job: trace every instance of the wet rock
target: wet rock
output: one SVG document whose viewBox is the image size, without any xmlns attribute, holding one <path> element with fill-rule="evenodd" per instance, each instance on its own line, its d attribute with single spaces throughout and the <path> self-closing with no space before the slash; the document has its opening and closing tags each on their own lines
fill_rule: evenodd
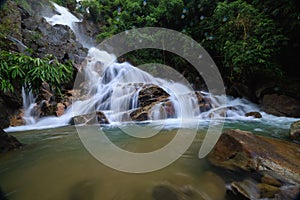
<svg viewBox="0 0 300 200">
<path fill-rule="evenodd" d="M 197 91 L 193 94 L 191 95 L 194 95 L 195 93 L 198 103 L 200 112 L 206 112 L 210 110 L 211 109 L 212 109 L 211 101 L 209 97 L 205 96 L 202 95 L 201 92 Z"/>
<path fill-rule="evenodd" d="M 258 112 L 249 112 L 244 115 L 247 117 L 251 117 L 258 118 L 262 118 L 262 115 Z"/>
<path fill-rule="evenodd" d="M 141 107 L 143 107 L 151 105 L 153 103 L 161 102 L 163 100 L 167 99 L 170 95 L 164 90 L 158 86 L 157 85 L 149 84 L 148 84 L 144 86 L 143 87 L 139 93 L 138 99 L 140 108 Z"/>
<path fill-rule="evenodd" d="M 57 102 L 52 101 L 51 103 L 48 101 L 42 101 L 40 107 L 40 117 L 50 116 L 54 116 L 56 115 L 57 103 Z"/>
<path fill-rule="evenodd" d="M 300 121 L 295 121 L 297 122 L 292 123 L 290 129 L 289 136 L 290 134 L 291 139 L 300 141 Z"/>
<path fill-rule="evenodd" d="M 24 113 L 23 109 L 21 109 L 16 113 L 18 114 L 13 115 L 10 119 L 10 126 L 14 127 L 15 126 L 20 126 L 25 125 L 25 120 L 23 119 Z"/>
<path fill-rule="evenodd" d="M 16 87 L 14 93 L 6 92 L 7 93 L 0 92 L 0 128 L 7 128 L 10 124 L 10 119 L 14 117 L 16 113 L 16 111 L 20 109 L 22 106 L 22 101 L 21 94 L 20 90 Z"/>
<path fill-rule="evenodd" d="M 4 130 L 0 129 L 0 153 L 4 153 L 12 150 L 17 149 L 23 146 L 23 144 L 18 141 L 14 136 L 10 135 L 7 134 Z"/>
<path fill-rule="evenodd" d="M 276 194 L 277 194 L 281 191 L 280 190 L 278 187 L 263 183 L 261 183 L 257 185 L 257 187 L 260 193 L 260 198 L 274 198 Z"/>
<path fill-rule="evenodd" d="M 207 157 L 212 164 L 230 169 L 240 168 L 247 171 L 254 171 L 258 172 L 265 171 L 272 171 L 282 176 L 286 179 L 300 182 L 300 159 L 299 161 L 300 153 L 300 146 L 296 144 L 289 142 L 260 136 L 256 136 L 250 132 L 238 130 L 228 130 L 223 133 L 212 151 Z"/>
<path fill-rule="evenodd" d="M 255 96 L 249 88 L 249 87 L 243 84 L 239 83 L 235 83 L 228 89 L 227 94 L 234 97 L 245 98 L 245 97 L 250 100 L 253 101 L 257 100 L 256 99 Z"/>
<path fill-rule="evenodd" d="M 277 200 L 299 200 L 300 198 L 300 187 L 299 185 L 297 186 L 286 186 L 282 188 L 281 187 L 281 192 L 278 194 L 276 194 L 274 199 Z"/>
<path fill-rule="evenodd" d="M 155 186 L 152 192 L 152 197 L 156 200 L 179 200 L 179 199 L 175 191 L 171 188 L 164 185 L 158 185 L 160 186 Z"/>
<path fill-rule="evenodd" d="M 281 187 L 282 185 L 282 183 L 278 180 L 272 176 L 267 174 L 266 174 L 261 178 L 261 182 L 272 186 Z"/>
<path fill-rule="evenodd" d="M 62 103 L 58 103 L 57 106 L 56 112 L 55 112 L 57 117 L 59 117 L 63 115 L 65 111 L 66 106 Z"/>
<path fill-rule="evenodd" d="M 104 113 L 100 111 L 96 111 L 96 112 L 83 115 L 76 116 L 71 119 L 69 123 L 72 125 L 87 124 L 97 124 L 95 123 L 104 124 L 109 124 L 109 120 L 106 117 Z"/>
<path fill-rule="evenodd" d="M 268 94 L 263 96 L 262 103 L 261 101 L 262 110 L 270 114 L 276 115 L 279 116 L 296 117 L 300 117 L 300 100 L 286 95 L 270 94 Z"/>
<path fill-rule="evenodd" d="M 131 112 L 130 113 L 131 120 L 137 121 L 141 121 L 150 120 L 152 116 L 151 117 L 151 112 L 152 112 L 155 106 L 159 105 L 161 107 L 163 114 L 164 112 L 166 116 L 170 117 L 174 116 L 175 112 L 172 102 L 169 101 L 169 94 L 161 88 L 159 86 L 151 84 L 147 84 L 142 87 L 142 88 L 139 93 L 138 98 L 138 104 L 139 108 L 136 109 Z"/>
<path fill-rule="evenodd" d="M 244 180 L 246 181 L 238 182 L 233 182 L 231 183 L 229 188 L 227 191 L 226 199 L 235 200 L 246 200 L 255 199 L 259 199 L 260 196 L 258 191 L 256 187 L 256 183 L 251 180 Z"/>
</svg>

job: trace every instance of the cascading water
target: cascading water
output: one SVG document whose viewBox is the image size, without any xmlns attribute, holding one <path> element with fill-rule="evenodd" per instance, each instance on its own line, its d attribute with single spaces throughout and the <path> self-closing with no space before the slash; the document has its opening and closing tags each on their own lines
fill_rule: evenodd
<svg viewBox="0 0 300 200">
<path fill-rule="evenodd" d="M 33 114 L 32 113 L 33 109 L 36 105 L 34 96 L 32 92 L 33 91 L 26 92 L 24 87 L 22 87 L 22 92 L 23 106 L 24 114 L 23 118 L 25 122 L 26 125 L 30 125 L 36 123 L 36 119 L 35 119 Z"/>
<path fill-rule="evenodd" d="M 36 121 L 31 111 L 35 104 L 32 94 L 26 97 L 25 91 L 23 96 L 24 104 L 26 127 L 12 127 L 6 130 L 13 131 L 28 129 L 37 129 L 50 128 L 67 125 L 73 116 L 90 113 L 96 110 L 100 110 L 105 113 L 110 122 L 130 121 L 129 111 L 138 108 L 138 99 L 139 93 L 143 85 L 148 84 L 154 84 L 158 85 L 171 95 L 169 99 L 173 106 L 175 118 L 192 118 L 208 120 L 213 112 L 217 110 L 231 107 L 235 109 L 228 109 L 225 115 L 219 116 L 231 120 L 253 120 L 253 118 L 245 117 L 245 113 L 252 111 L 260 111 L 258 106 L 244 99 L 233 99 L 227 96 L 227 101 L 228 105 L 220 107 L 218 101 L 218 97 L 211 96 L 207 93 L 202 94 L 209 97 L 214 108 L 207 112 L 200 113 L 198 102 L 193 90 L 181 83 L 171 82 L 158 78 L 154 77 L 148 73 L 137 68 L 126 62 L 122 63 L 112 62 L 112 60 L 116 60 L 115 56 L 91 46 L 91 42 L 86 42 L 86 36 L 80 33 L 76 27 L 76 23 L 83 21 L 73 15 L 65 8 L 53 3 L 56 11 L 60 14 L 44 18 L 52 25 L 60 24 L 69 26 L 74 33 L 78 41 L 85 47 L 89 48 L 86 64 L 82 69 L 85 75 L 85 79 L 88 84 L 84 100 L 76 100 L 61 117 L 44 117 Z M 262 121 L 269 123 L 275 126 L 289 126 L 290 122 L 296 120 L 288 118 L 280 118 L 261 112 L 263 116 Z M 151 120 L 156 120 L 165 119 L 167 116 L 160 103 L 151 108 L 150 113 Z"/>
</svg>

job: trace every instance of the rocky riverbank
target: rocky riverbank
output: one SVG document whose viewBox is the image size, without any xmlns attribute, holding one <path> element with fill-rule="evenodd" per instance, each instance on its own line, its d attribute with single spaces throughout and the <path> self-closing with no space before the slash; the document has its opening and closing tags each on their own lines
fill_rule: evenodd
<svg viewBox="0 0 300 200">
<path fill-rule="evenodd" d="M 295 199 L 299 198 L 300 192 L 300 159 L 300 145 L 289 142 L 255 135 L 249 132 L 238 130 L 228 130 L 222 134 L 218 142 L 208 157 L 209 161 L 223 172 L 235 174 L 230 180 L 226 180 L 228 185 L 227 195 L 229 195 L 230 199 L 262 199 L 266 198 L 271 199 Z"/>
</svg>

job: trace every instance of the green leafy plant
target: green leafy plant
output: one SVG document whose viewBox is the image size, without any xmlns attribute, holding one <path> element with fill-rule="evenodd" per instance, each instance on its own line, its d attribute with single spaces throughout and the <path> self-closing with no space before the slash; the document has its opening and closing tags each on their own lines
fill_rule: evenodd
<svg viewBox="0 0 300 200">
<path fill-rule="evenodd" d="M 250 77 L 262 72 L 270 75 L 281 76 L 281 71 L 276 64 L 275 59 L 280 50 L 281 44 L 286 38 L 283 36 L 281 31 L 272 19 L 271 19 L 265 14 L 261 12 L 253 6 L 241 0 L 228 3 L 228 2 L 219 3 L 211 16 L 204 20 L 202 24 L 205 29 L 205 37 L 202 42 L 207 48 L 214 50 L 223 57 L 223 66 L 229 69 L 229 78 L 233 81 L 245 81 Z"/>
<path fill-rule="evenodd" d="M 73 68 L 71 64 L 63 64 L 59 63 L 57 59 L 50 55 L 42 59 L 40 58 L 33 58 L 29 56 L 17 53 L 12 53 L 5 51 L 0 51 L 0 58 L 1 61 L 0 66 L 0 90 L 5 92 L 14 90 L 14 85 L 18 85 L 27 86 L 26 89 L 31 90 L 38 91 L 43 82 L 47 82 L 50 86 L 60 94 L 61 84 L 71 79 L 73 74 Z"/>
</svg>

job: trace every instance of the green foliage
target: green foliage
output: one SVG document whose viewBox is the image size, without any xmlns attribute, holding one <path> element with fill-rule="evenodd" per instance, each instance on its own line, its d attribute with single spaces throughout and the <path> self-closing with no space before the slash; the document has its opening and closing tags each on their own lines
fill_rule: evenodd
<svg viewBox="0 0 300 200">
<path fill-rule="evenodd" d="M 0 58 L 1 61 L 0 66 L 0 90 L 5 92 L 14 90 L 14 85 L 19 85 L 28 86 L 28 90 L 32 89 L 35 91 L 39 90 L 40 87 L 43 82 L 46 82 L 54 89 L 59 93 L 60 93 L 61 84 L 66 81 L 72 79 L 73 69 L 70 63 L 66 65 L 59 63 L 57 59 L 50 55 L 47 57 L 42 59 L 40 58 L 34 58 L 21 54 L 16 53 L 12 53 L 5 51 L 0 51 Z"/>
<path fill-rule="evenodd" d="M 277 67 L 274 59 L 280 50 L 281 43 L 285 38 L 272 19 L 251 5 L 241 0 L 238 0 L 230 3 L 226 2 L 218 4 L 211 17 L 206 18 L 201 25 L 205 28 L 205 37 L 203 41 L 203 45 L 208 48 L 217 51 L 217 53 L 223 57 L 223 63 L 224 67 L 228 67 L 230 72 L 229 77 L 231 80 L 246 81 L 246 79 L 258 73 L 272 74 L 278 77 L 281 73 L 280 69 Z"/>
</svg>

